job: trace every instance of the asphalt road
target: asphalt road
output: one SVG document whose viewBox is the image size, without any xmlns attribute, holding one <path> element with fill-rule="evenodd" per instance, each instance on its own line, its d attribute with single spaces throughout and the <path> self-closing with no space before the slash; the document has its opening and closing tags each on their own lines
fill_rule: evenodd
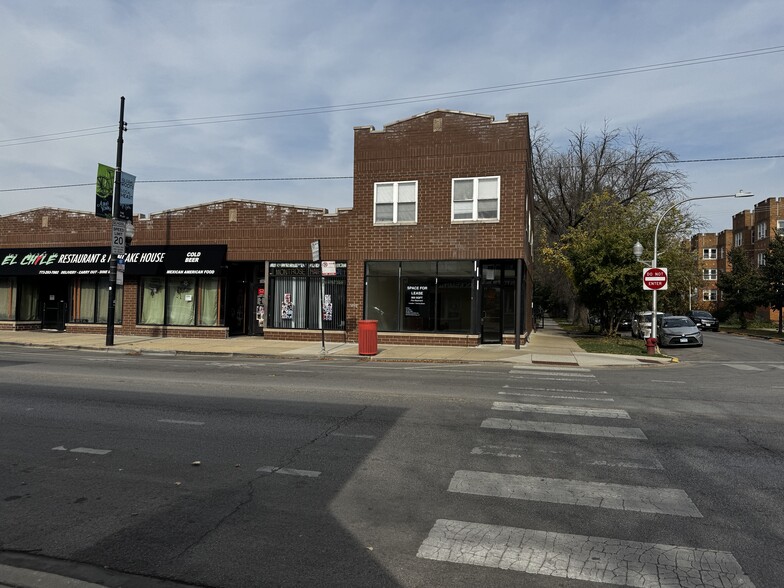
<svg viewBox="0 0 784 588">
<path fill-rule="evenodd" d="M 784 416 L 783 347 L 771 342 L 707 333 L 704 348 L 667 350 L 683 361 L 676 365 L 583 371 L 552 366 L 514 367 L 508 364 L 388 364 L 351 361 L 300 361 L 118 356 L 0 347 L 0 564 L 56 569 L 58 573 L 111 586 L 145 586 L 158 579 L 215 587 L 270 586 L 598 586 L 610 583 L 644 586 L 779 586 L 784 575 Z"/>
</svg>

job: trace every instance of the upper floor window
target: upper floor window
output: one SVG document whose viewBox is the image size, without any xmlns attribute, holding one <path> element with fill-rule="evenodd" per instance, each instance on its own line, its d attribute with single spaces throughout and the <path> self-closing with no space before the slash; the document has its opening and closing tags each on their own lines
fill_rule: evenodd
<svg viewBox="0 0 784 588">
<path fill-rule="evenodd" d="M 703 251 L 703 259 L 716 259 L 717 257 L 717 249 L 715 248 L 704 248 Z"/>
<path fill-rule="evenodd" d="M 763 252 L 757 254 L 757 263 L 758 267 L 761 267 L 766 265 L 766 254 Z"/>
<path fill-rule="evenodd" d="M 717 291 L 716 289 L 709 289 L 707 290 L 703 290 L 703 301 L 709 302 L 718 300 Z"/>
<path fill-rule="evenodd" d="M 784 220 L 777 220 L 777 232 L 782 233 L 780 232 L 784 231 Z"/>
<path fill-rule="evenodd" d="M 500 176 L 490 177 L 453 179 L 452 192 L 452 221 L 458 221 L 465 220 L 470 221 L 499 220 L 500 188 Z"/>
<path fill-rule="evenodd" d="M 703 280 L 717 280 L 717 269 L 713 269 L 705 268 L 707 269 L 703 269 Z"/>
<path fill-rule="evenodd" d="M 766 223 L 762 222 L 757 224 L 757 239 L 763 239 L 767 237 L 767 227 Z"/>
<path fill-rule="evenodd" d="M 417 201 L 418 183 L 414 180 L 404 182 L 388 182 L 375 184 L 374 205 L 374 223 L 415 223 L 417 219 Z"/>
<path fill-rule="evenodd" d="M 719 259 L 724 259 L 725 257 L 725 248 L 723 247 L 719 247 L 718 251 L 719 255 Z"/>
<path fill-rule="evenodd" d="M 742 238 L 743 236 L 741 231 L 734 233 L 734 246 L 737 247 L 742 245 L 743 244 L 743 240 Z"/>
</svg>

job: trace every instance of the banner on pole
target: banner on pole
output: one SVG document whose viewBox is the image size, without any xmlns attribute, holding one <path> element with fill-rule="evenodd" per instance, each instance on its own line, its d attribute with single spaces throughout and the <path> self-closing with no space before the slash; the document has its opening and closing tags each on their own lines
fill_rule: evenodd
<svg viewBox="0 0 784 588">
<path fill-rule="evenodd" d="M 98 168 L 96 186 L 95 216 L 105 218 L 112 219 L 113 193 L 115 173 L 114 168 L 99 163 Z"/>
<path fill-rule="evenodd" d="M 134 188 L 136 176 L 130 174 L 123 171 L 121 172 L 120 185 L 120 196 L 119 209 L 117 217 L 122 220 L 129 221 L 133 221 L 133 200 Z"/>
</svg>

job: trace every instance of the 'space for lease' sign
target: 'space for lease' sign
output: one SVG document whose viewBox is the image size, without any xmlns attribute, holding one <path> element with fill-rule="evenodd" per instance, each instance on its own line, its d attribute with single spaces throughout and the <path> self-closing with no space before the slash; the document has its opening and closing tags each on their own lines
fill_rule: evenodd
<svg viewBox="0 0 784 588">
<path fill-rule="evenodd" d="M 656 268 L 645 268 L 643 271 L 643 290 L 667 290 L 668 276 L 667 268 L 658 267 Z"/>
</svg>

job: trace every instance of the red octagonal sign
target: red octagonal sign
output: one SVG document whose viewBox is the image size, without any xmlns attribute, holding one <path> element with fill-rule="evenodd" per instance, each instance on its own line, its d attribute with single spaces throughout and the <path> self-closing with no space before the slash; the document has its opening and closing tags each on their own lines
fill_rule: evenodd
<svg viewBox="0 0 784 588">
<path fill-rule="evenodd" d="M 667 268 L 658 267 L 656 268 L 646 268 L 643 272 L 643 290 L 667 290 L 668 276 Z"/>
</svg>

